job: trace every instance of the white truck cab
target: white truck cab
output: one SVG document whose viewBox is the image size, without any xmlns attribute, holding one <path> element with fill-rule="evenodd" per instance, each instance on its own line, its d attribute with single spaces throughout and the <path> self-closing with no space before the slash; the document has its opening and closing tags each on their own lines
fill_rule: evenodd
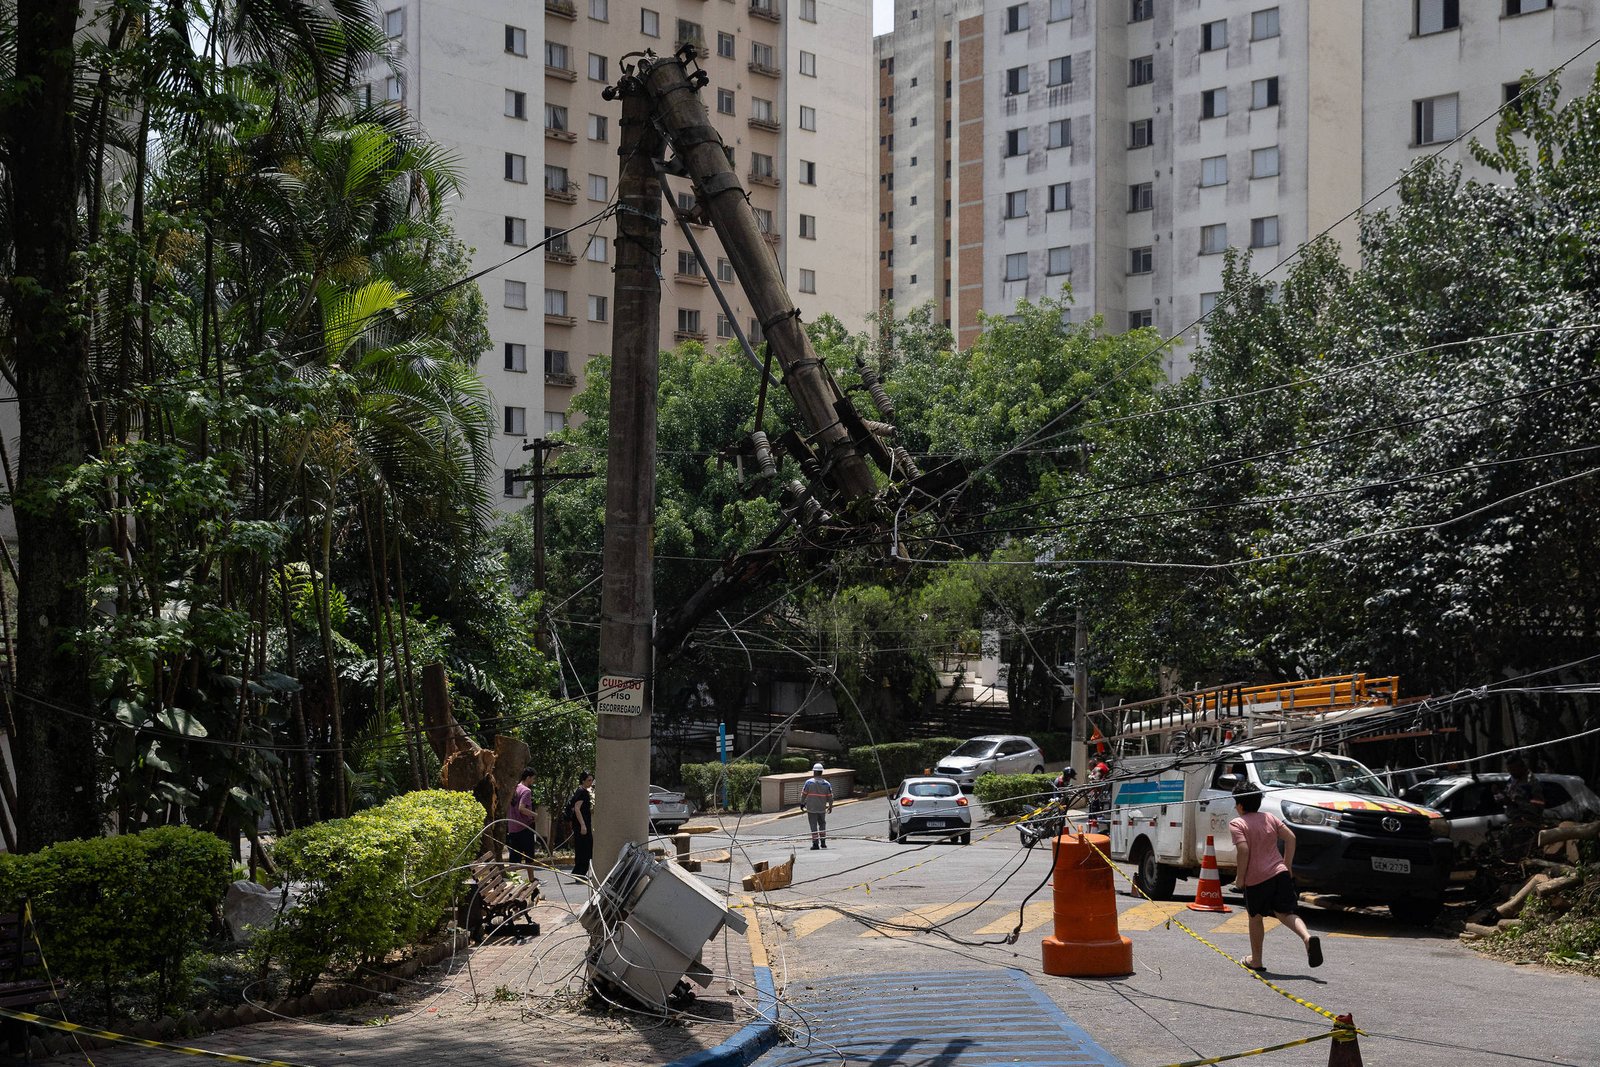
<svg viewBox="0 0 1600 1067">
<path fill-rule="evenodd" d="M 1177 879 L 1197 876 L 1207 836 L 1212 837 L 1225 884 L 1237 862 L 1228 824 L 1237 816 L 1231 790 L 1242 781 L 1258 787 L 1263 795 L 1262 809 L 1285 822 L 1297 835 L 1294 871 L 1298 888 L 1386 905 L 1403 922 L 1430 923 L 1437 913 L 1452 863 L 1447 824 L 1435 811 L 1399 800 L 1362 764 L 1346 757 L 1280 748 L 1233 746 L 1207 753 L 1127 757 L 1118 769 L 1111 802 L 1110 833 L 1112 857 L 1133 864 L 1138 888 L 1156 900 L 1172 895 Z"/>
</svg>

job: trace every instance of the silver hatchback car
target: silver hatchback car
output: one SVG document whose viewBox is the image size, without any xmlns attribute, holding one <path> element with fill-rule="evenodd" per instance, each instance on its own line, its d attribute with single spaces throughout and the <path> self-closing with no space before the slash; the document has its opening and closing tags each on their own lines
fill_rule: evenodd
<svg viewBox="0 0 1600 1067">
<path fill-rule="evenodd" d="M 1014 773 L 1044 773 L 1044 760 L 1042 752 L 1032 739 L 1021 735 L 984 735 L 967 740 L 950 754 L 939 760 L 935 770 L 936 774 L 954 779 L 965 789 L 971 789 L 979 776 L 985 773 L 1009 774 Z"/>
<path fill-rule="evenodd" d="M 971 807 L 959 784 L 951 778 L 939 776 L 920 776 L 904 779 L 890 798 L 888 837 L 890 841 L 904 840 L 912 834 L 950 837 L 962 844 L 970 844 L 972 820 Z"/>
</svg>

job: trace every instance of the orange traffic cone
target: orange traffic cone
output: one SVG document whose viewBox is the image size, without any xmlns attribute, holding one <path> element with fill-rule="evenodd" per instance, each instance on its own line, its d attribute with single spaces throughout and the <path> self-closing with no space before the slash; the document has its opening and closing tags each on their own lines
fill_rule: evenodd
<svg viewBox="0 0 1600 1067">
<path fill-rule="evenodd" d="M 1105 835 L 1062 834 L 1057 838 L 1053 876 L 1053 935 L 1042 940 L 1043 971 L 1053 976 L 1080 977 L 1120 976 L 1133 973 L 1131 940 L 1119 934 L 1113 873 L 1104 854 L 1111 844 Z"/>
<path fill-rule="evenodd" d="M 1335 1035 L 1331 1042 L 1328 1067 L 1363 1067 L 1363 1061 L 1359 1047 L 1358 1038 L 1351 1013 L 1337 1016 L 1335 1024 Z"/>
<path fill-rule="evenodd" d="M 1188 905 L 1189 910 L 1208 912 L 1217 912 L 1228 913 L 1232 910 L 1223 901 L 1213 835 L 1207 835 L 1195 902 Z"/>
</svg>

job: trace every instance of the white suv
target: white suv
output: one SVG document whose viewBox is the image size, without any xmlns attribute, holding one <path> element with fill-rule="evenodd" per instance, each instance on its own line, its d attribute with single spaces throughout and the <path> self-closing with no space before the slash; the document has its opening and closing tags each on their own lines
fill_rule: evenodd
<svg viewBox="0 0 1600 1067">
<path fill-rule="evenodd" d="M 1044 773 L 1044 761 L 1042 752 L 1032 739 L 1019 735 L 984 735 L 966 741 L 950 754 L 939 761 L 935 771 L 937 775 L 953 778 L 965 789 L 971 789 L 978 776 L 987 773 Z"/>
</svg>

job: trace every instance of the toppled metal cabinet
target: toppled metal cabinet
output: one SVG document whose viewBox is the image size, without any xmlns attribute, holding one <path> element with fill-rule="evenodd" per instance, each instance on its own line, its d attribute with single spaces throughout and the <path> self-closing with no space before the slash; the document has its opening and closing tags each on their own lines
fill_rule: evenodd
<svg viewBox="0 0 1600 1067">
<path fill-rule="evenodd" d="M 645 848 L 626 843 L 612 869 L 577 917 L 591 939 L 587 958 L 589 982 L 603 978 L 644 1004 L 664 1007 L 686 979 L 706 987 L 713 973 L 698 960 L 702 949 L 725 926 L 737 933 L 745 932 L 747 921 L 724 904 L 702 881 L 673 864 L 656 861 Z"/>
</svg>

